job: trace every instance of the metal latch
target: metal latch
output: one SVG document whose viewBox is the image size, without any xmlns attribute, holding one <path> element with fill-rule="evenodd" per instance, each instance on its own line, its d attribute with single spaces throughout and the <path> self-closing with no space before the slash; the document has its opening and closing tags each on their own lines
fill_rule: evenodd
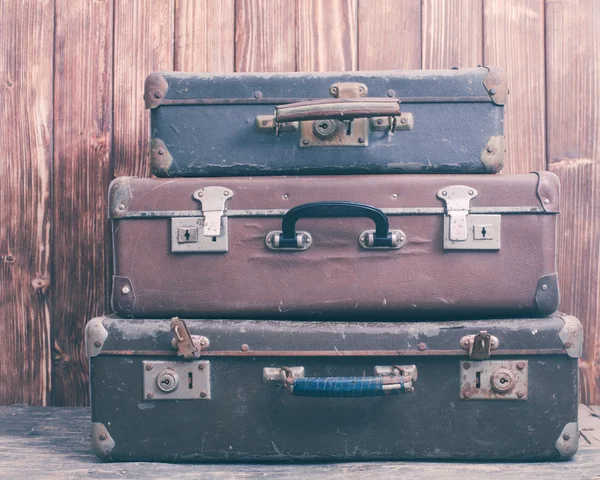
<svg viewBox="0 0 600 480">
<path fill-rule="evenodd" d="M 228 252 L 228 243 L 227 218 L 225 214 L 225 204 L 233 195 L 233 191 L 228 188 L 217 186 L 212 186 L 194 191 L 192 197 L 201 203 L 202 209 L 199 217 L 176 217 L 171 219 L 171 252 Z"/>
<path fill-rule="evenodd" d="M 143 361 L 144 400 L 211 400 L 210 372 L 210 362 L 206 360 L 197 360 L 189 362 L 173 361 Z"/>
<path fill-rule="evenodd" d="M 201 355 L 201 351 L 207 349 L 210 343 L 207 337 L 191 335 L 185 322 L 177 317 L 173 317 L 171 323 L 171 329 L 174 335 L 172 342 L 173 348 L 177 349 L 177 355 L 187 359 L 199 358 Z"/>
<path fill-rule="evenodd" d="M 445 202 L 445 210 L 443 234 L 443 243 L 444 249 L 491 250 L 500 250 L 500 237 L 501 215 L 470 214 L 470 201 L 477 196 L 478 192 L 474 188 L 460 185 L 452 185 L 438 191 L 437 196 Z"/>
<path fill-rule="evenodd" d="M 497 349 L 499 345 L 499 341 L 497 337 L 491 335 L 486 331 L 481 331 L 477 334 L 463 336 L 460 341 L 461 348 L 467 351 L 469 358 L 476 360 L 480 360 L 489 358 L 491 354 L 491 351 Z"/>
<path fill-rule="evenodd" d="M 460 388 L 459 399 L 464 400 L 528 400 L 528 362 L 524 360 L 485 360 L 483 361 L 460 361 Z"/>
</svg>

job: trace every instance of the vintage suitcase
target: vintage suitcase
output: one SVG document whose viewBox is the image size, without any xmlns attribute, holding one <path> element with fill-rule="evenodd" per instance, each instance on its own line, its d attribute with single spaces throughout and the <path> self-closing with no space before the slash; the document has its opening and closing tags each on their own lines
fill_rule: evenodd
<svg viewBox="0 0 600 480">
<path fill-rule="evenodd" d="M 503 107 L 508 92 L 503 72 L 496 68 L 481 67 L 456 70 L 325 73 L 262 73 L 248 74 L 152 73 L 145 82 L 145 105 L 151 109 L 151 171 L 157 176 L 225 176 L 303 174 L 398 173 L 494 173 L 503 167 Z"/>
<path fill-rule="evenodd" d="M 397 459 L 557 460 L 569 459 L 577 450 L 578 359 L 582 348 L 582 327 L 576 318 L 557 313 L 546 319 L 523 319 L 452 322 L 391 323 L 187 320 L 139 320 L 98 317 L 89 322 L 86 331 L 87 352 L 90 358 L 93 448 L 100 457 L 113 460 L 214 461 L 372 460 Z"/>
<path fill-rule="evenodd" d="M 402 175 L 149 179 L 124 177 L 114 180 L 110 189 L 110 213 L 113 220 L 114 265 L 113 308 L 119 315 L 128 317 L 247 318 L 349 318 L 375 314 L 401 320 L 443 314 L 447 317 L 464 318 L 482 316 L 538 316 L 555 312 L 559 299 L 555 260 L 557 214 L 559 207 L 559 183 L 555 174 L 545 172 L 520 175 Z"/>
</svg>

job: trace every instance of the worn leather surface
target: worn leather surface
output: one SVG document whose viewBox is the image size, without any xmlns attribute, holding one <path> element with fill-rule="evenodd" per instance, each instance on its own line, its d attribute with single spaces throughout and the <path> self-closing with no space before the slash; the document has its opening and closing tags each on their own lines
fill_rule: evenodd
<svg viewBox="0 0 600 480">
<path fill-rule="evenodd" d="M 556 215 L 550 212 L 502 214 L 502 248 L 498 251 L 443 251 L 442 246 L 443 215 L 417 215 L 389 216 L 390 228 L 403 230 L 407 244 L 400 250 L 370 251 L 359 248 L 358 235 L 374 226 L 369 219 L 307 219 L 298 221 L 297 229 L 309 231 L 313 237 L 313 247 L 303 252 L 275 252 L 264 246 L 267 233 L 281 228 L 281 217 L 229 217 L 229 251 L 225 253 L 170 253 L 170 220 L 166 218 L 114 219 L 115 275 L 127 278 L 136 293 L 135 305 L 120 309 L 128 303 L 113 299 L 116 310 L 120 315 L 158 317 L 171 316 L 221 318 L 370 318 L 393 317 L 397 320 L 428 317 L 441 312 L 450 317 L 499 316 L 522 316 L 539 314 L 535 298 L 540 277 L 555 273 Z M 331 200 L 352 200 L 382 208 L 403 207 L 444 207 L 436 194 L 441 188 L 452 185 L 466 185 L 477 190 L 479 195 L 471 201 L 471 207 L 540 207 L 537 174 L 513 176 L 434 175 L 430 176 L 262 177 L 258 178 L 138 179 L 120 180 L 117 188 L 126 189 L 129 196 L 127 211 L 176 210 L 199 210 L 200 204 L 191 197 L 194 190 L 209 186 L 229 187 L 235 193 L 226 205 L 228 209 L 286 209 L 308 202 Z M 552 174 L 541 174 L 549 176 L 544 195 L 551 205 L 559 205 L 558 183 Z M 111 198 L 122 197 L 111 190 Z"/>
</svg>

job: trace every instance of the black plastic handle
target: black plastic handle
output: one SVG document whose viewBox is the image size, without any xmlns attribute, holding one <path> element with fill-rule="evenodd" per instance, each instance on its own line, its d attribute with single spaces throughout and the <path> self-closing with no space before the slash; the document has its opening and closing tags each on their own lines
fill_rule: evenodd
<svg viewBox="0 0 600 480">
<path fill-rule="evenodd" d="M 343 201 L 326 201 L 322 202 L 316 202 L 299 205 L 290 209 L 284 216 L 282 220 L 282 234 L 280 240 L 280 247 L 292 247 L 296 246 L 296 235 L 295 226 L 297 221 L 302 218 L 337 218 L 364 217 L 372 219 L 375 224 L 375 231 L 374 246 L 392 246 L 392 238 L 389 229 L 389 224 L 388 217 L 378 208 L 365 204 L 355 202 Z"/>
</svg>

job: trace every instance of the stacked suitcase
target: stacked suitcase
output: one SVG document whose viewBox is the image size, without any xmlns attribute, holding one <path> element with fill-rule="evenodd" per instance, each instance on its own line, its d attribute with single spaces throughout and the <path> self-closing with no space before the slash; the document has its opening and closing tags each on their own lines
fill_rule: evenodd
<svg viewBox="0 0 600 480">
<path fill-rule="evenodd" d="M 110 186 L 109 201 L 114 246 L 113 315 L 91 319 L 86 329 L 87 352 L 91 362 L 92 444 L 99 457 L 116 460 L 221 461 L 416 459 L 568 459 L 577 451 L 578 358 L 582 348 L 582 327 L 576 318 L 556 312 L 559 300 L 556 266 L 556 222 L 559 211 L 559 179 L 549 171 L 520 175 L 495 175 L 503 166 L 503 106 L 508 92 L 501 69 L 482 67 L 464 70 L 303 74 L 202 74 L 154 73 L 145 82 L 145 100 L 151 115 L 151 164 L 155 179 L 119 177 Z"/>
</svg>

